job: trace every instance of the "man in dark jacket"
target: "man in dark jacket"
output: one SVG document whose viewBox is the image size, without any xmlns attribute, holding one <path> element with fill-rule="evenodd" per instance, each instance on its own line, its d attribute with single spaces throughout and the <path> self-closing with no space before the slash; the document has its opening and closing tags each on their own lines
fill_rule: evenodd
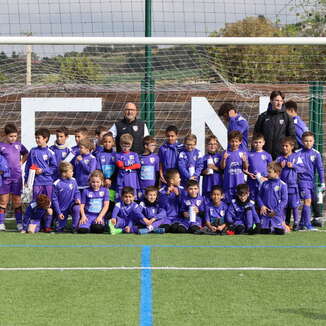
<svg viewBox="0 0 326 326">
<path fill-rule="evenodd" d="M 130 102 L 125 105 L 124 110 L 124 118 L 119 121 L 112 126 L 110 130 L 115 138 L 116 146 L 118 152 L 121 151 L 120 144 L 120 139 L 121 135 L 127 133 L 133 135 L 133 143 L 131 151 L 135 152 L 139 154 L 143 153 L 143 138 L 149 134 L 148 129 L 144 121 L 137 119 L 137 108 L 135 104 Z"/>
<path fill-rule="evenodd" d="M 265 140 L 265 144 L 264 149 L 271 154 L 273 159 L 275 159 L 282 153 L 281 146 L 281 139 L 288 136 L 295 138 L 295 128 L 293 123 L 293 119 L 287 114 L 284 104 L 284 95 L 279 91 L 272 91 L 270 98 L 270 102 L 267 110 L 259 116 L 254 128 L 254 134 L 259 133 L 264 135 Z"/>
</svg>

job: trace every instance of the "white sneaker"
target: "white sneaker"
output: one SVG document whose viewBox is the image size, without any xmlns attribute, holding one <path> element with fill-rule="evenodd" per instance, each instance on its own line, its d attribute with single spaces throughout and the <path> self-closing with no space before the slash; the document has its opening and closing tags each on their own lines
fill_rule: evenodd
<svg viewBox="0 0 326 326">
<path fill-rule="evenodd" d="M 17 231 L 20 232 L 23 230 L 23 225 L 20 223 L 18 223 L 16 227 L 17 227 Z"/>
<path fill-rule="evenodd" d="M 1 223 L 0 226 L 0 231 L 6 231 L 6 229 L 5 224 Z"/>
</svg>

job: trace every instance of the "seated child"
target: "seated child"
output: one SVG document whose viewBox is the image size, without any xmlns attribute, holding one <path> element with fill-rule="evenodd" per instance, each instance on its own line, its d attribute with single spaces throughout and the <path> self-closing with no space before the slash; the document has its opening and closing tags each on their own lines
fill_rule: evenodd
<svg viewBox="0 0 326 326">
<path fill-rule="evenodd" d="M 228 208 L 226 215 L 226 220 L 236 234 L 242 234 L 246 232 L 250 234 L 260 233 L 260 220 L 256 211 L 254 202 L 250 200 L 250 195 L 249 186 L 246 184 L 239 184 L 236 188 L 236 198 L 232 200 Z"/>
<path fill-rule="evenodd" d="M 104 177 L 101 171 L 96 170 L 91 173 L 89 180 L 90 187 L 85 189 L 82 193 L 80 211 L 81 216 L 78 227 L 78 233 L 86 233 L 90 232 L 95 233 L 103 233 L 105 229 L 105 221 L 104 219 L 108 211 L 109 207 L 109 196 L 107 188 L 103 187 Z"/>
<path fill-rule="evenodd" d="M 182 199 L 185 194 L 185 190 L 180 184 L 181 180 L 180 175 L 177 169 L 169 169 L 166 171 L 165 178 L 167 184 L 162 187 L 159 191 L 159 204 L 166 212 L 167 217 L 166 219 L 165 232 L 170 232 L 170 229 L 169 225 L 173 224 L 176 220 L 176 219 L 180 217 L 180 210 L 182 202 Z"/>
<path fill-rule="evenodd" d="M 116 203 L 114 208 L 112 214 L 111 218 L 109 222 L 109 230 L 112 235 L 117 234 L 122 232 L 126 233 L 137 232 L 138 228 L 134 225 L 144 217 L 141 211 L 141 207 L 135 202 L 134 203 L 135 197 L 135 191 L 132 187 L 126 186 L 121 190 L 121 201 Z"/>
<path fill-rule="evenodd" d="M 287 204 L 288 196 L 287 189 L 287 185 L 280 179 L 280 175 L 282 170 L 281 164 L 276 162 L 271 162 L 268 166 L 268 180 L 263 182 L 258 194 L 257 198 L 257 202 L 260 210 L 261 226 L 261 233 L 267 234 L 270 233 L 274 233 L 280 235 L 284 234 L 286 229 L 285 225 L 285 208 Z"/>
<path fill-rule="evenodd" d="M 59 169 L 61 178 L 56 180 L 53 185 L 52 204 L 55 213 L 56 221 L 56 232 L 63 232 L 67 222 L 68 215 L 72 215 L 72 229 L 74 233 L 77 230 L 80 217 L 80 194 L 76 180 L 73 177 L 73 167 L 71 163 L 65 162 L 60 162 Z"/>
<path fill-rule="evenodd" d="M 194 180 L 189 180 L 186 187 L 187 194 L 183 197 L 180 212 L 181 212 L 180 217 L 176 219 L 174 223 L 171 226 L 171 232 L 176 233 L 186 233 L 187 231 L 190 233 L 194 233 L 202 227 L 203 223 L 203 219 L 205 212 L 205 202 L 204 198 L 199 193 L 199 185 L 198 181 Z"/>
<path fill-rule="evenodd" d="M 166 225 L 166 211 L 158 205 L 158 189 L 154 186 L 150 186 L 145 189 L 145 196 L 143 201 L 139 205 L 141 209 L 143 216 L 138 223 L 143 229 L 138 230 L 143 232 L 141 233 L 147 233 L 153 231 L 159 233 L 164 233 Z"/>
<path fill-rule="evenodd" d="M 42 229 L 47 233 L 52 231 L 51 227 L 53 211 L 51 208 L 51 202 L 49 198 L 43 194 L 37 195 L 36 201 L 32 201 L 27 208 L 25 214 L 23 218 L 23 228 L 21 233 L 37 233 Z"/>
</svg>

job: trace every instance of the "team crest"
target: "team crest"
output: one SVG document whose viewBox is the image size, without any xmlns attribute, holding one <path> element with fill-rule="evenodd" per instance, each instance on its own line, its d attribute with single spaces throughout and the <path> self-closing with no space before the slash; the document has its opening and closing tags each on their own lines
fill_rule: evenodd
<svg viewBox="0 0 326 326">
<path fill-rule="evenodd" d="M 133 129 L 136 133 L 138 130 L 138 126 L 134 125 L 136 126 L 133 126 Z"/>
<path fill-rule="evenodd" d="M 101 161 L 103 163 L 105 163 L 105 158 L 102 158 Z"/>
<path fill-rule="evenodd" d="M 264 155 L 261 156 L 262 160 L 266 160 L 267 159 L 266 155 L 262 154 Z"/>
<path fill-rule="evenodd" d="M 45 161 L 48 160 L 48 156 L 49 155 L 45 154 L 44 153 L 43 158 Z"/>
<path fill-rule="evenodd" d="M 20 150 L 20 146 L 17 144 L 15 144 L 15 148 L 18 150 Z"/>
<path fill-rule="evenodd" d="M 100 191 L 99 194 L 102 198 L 104 195 L 104 191 Z"/>
<path fill-rule="evenodd" d="M 223 218 L 225 214 L 225 212 L 226 211 L 222 210 L 221 209 L 220 214 Z"/>
<path fill-rule="evenodd" d="M 188 206 L 192 205 L 190 204 L 192 203 L 188 200 L 184 203 Z"/>
<path fill-rule="evenodd" d="M 280 190 L 280 186 L 275 186 L 274 189 L 274 191 L 279 191 Z"/>
<path fill-rule="evenodd" d="M 313 163 L 314 162 L 316 157 L 313 155 L 311 157 L 310 155 L 310 159 Z"/>
<path fill-rule="evenodd" d="M 284 120 L 280 120 L 279 122 L 281 126 L 282 125 L 284 124 Z"/>
<path fill-rule="evenodd" d="M 74 187 L 74 185 L 73 184 L 69 184 L 69 187 L 72 191 Z"/>
<path fill-rule="evenodd" d="M 196 206 L 200 206 L 201 204 L 201 200 L 196 200 Z"/>
<path fill-rule="evenodd" d="M 94 194 L 90 193 L 88 195 L 89 198 L 92 198 L 94 196 L 92 195 Z"/>
<path fill-rule="evenodd" d="M 62 158 L 65 158 L 67 154 L 66 152 L 62 152 Z"/>
<path fill-rule="evenodd" d="M 155 161 L 155 157 L 150 157 L 150 163 L 152 163 L 152 165 Z"/>
</svg>

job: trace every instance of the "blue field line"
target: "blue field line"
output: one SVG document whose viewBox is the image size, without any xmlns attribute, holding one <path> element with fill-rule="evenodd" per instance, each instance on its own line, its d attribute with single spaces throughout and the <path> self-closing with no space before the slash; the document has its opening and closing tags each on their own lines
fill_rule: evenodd
<svg viewBox="0 0 326 326">
<path fill-rule="evenodd" d="M 141 270 L 140 303 L 140 312 L 139 321 L 140 326 L 152 326 L 152 270 L 148 269 L 143 269 L 145 270 Z M 146 245 L 142 247 L 141 256 L 141 267 L 151 267 L 151 246 Z"/>
</svg>

